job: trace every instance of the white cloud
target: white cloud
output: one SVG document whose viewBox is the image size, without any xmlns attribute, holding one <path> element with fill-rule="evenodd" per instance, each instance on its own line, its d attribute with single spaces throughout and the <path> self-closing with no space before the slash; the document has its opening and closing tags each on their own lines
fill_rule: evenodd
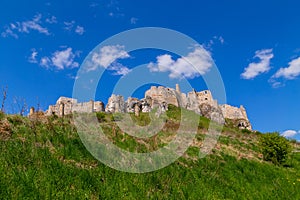
<svg viewBox="0 0 300 200">
<path fill-rule="evenodd" d="M 136 24 L 138 20 L 138 18 L 132 17 L 130 20 L 131 25 L 132 24 Z"/>
<path fill-rule="evenodd" d="M 101 48 L 99 53 L 94 53 L 92 56 L 92 60 L 94 67 L 94 68 L 90 70 L 95 70 L 97 67 L 98 66 L 105 68 L 107 68 L 114 62 L 118 59 L 124 59 L 130 57 L 128 53 L 124 50 L 125 48 L 124 46 L 118 45 L 113 45 L 111 46 L 105 46 Z"/>
<path fill-rule="evenodd" d="M 72 48 L 67 48 L 66 50 L 58 51 L 54 52 L 52 57 L 51 59 L 52 65 L 56 67 L 58 70 L 62 70 L 66 68 L 74 68 L 79 67 L 79 63 L 78 63 L 74 61 L 75 57 L 75 55 L 72 51 Z"/>
<path fill-rule="evenodd" d="M 42 57 L 40 61 L 40 66 L 44 67 L 48 69 L 49 68 L 51 64 L 51 60 L 47 57 Z"/>
<path fill-rule="evenodd" d="M 57 22 L 57 18 L 55 16 L 51 16 L 51 17 L 46 19 L 45 21 L 50 24 L 56 24 Z"/>
<path fill-rule="evenodd" d="M 32 52 L 29 58 L 28 59 L 29 62 L 32 63 L 38 63 L 37 56 L 38 56 L 38 52 L 34 49 L 32 49 Z"/>
<path fill-rule="evenodd" d="M 68 31 L 73 32 L 73 31 L 79 35 L 83 35 L 85 31 L 84 28 L 84 27 L 77 25 L 76 26 L 76 22 L 73 20 L 69 22 L 64 22 L 64 29 Z"/>
<path fill-rule="evenodd" d="M 93 71 L 99 68 L 99 67 L 104 68 L 113 72 L 112 74 L 115 75 L 123 75 L 121 76 L 128 74 L 131 70 L 128 68 L 117 62 L 118 59 L 123 59 L 128 58 L 131 56 L 125 51 L 125 47 L 120 45 L 113 45 L 109 46 L 105 46 L 100 49 L 100 51 L 93 54 L 89 65 L 86 65 L 86 69 L 89 73 L 89 71 Z"/>
<path fill-rule="evenodd" d="M 281 68 L 271 77 L 273 78 L 277 78 L 282 77 L 290 80 L 293 79 L 297 78 L 300 74 L 300 57 L 299 57 L 289 62 L 289 66 L 285 68 Z"/>
<path fill-rule="evenodd" d="M 83 35 L 85 31 L 83 27 L 81 26 L 77 26 L 75 30 L 76 33 L 80 35 Z"/>
<path fill-rule="evenodd" d="M 151 72 L 169 72 L 169 77 L 172 78 L 180 78 L 184 77 L 188 78 L 192 78 L 203 75 L 208 72 L 213 65 L 213 61 L 211 57 L 211 53 L 203 48 L 202 46 L 196 46 L 193 52 L 188 53 L 188 55 L 181 58 L 176 59 L 178 60 L 173 60 L 171 56 L 167 54 L 163 55 L 157 57 L 157 59 L 156 63 L 151 62 L 148 66 Z"/>
<path fill-rule="evenodd" d="M 35 30 L 46 35 L 50 35 L 50 34 L 47 28 L 41 26 L 41 20 L 42 16 L 43 15 L 40 14 L 36 15 L 33 19 L 33 20 L 26 21 L 21 23 L 21 26 L 19 26 L 19 30 L 21 29 L 20 33 L 21 32 L 29 33 L 31 29 L 32 30 Z"/>
<path fill-rule="evenodd" d="M 114 63 L 113 65 L 108 68 L 108 70 L 109 70 L 113 71 L 113 75 L 119 75 L 123 76 L 128 74 L 131 70 L 128 68 L 119 63 Z"/>
<path fill-rule="evenodd" d="M 259 62 L 253 62 L 248 65 L 248 66 L 241 75 L 242 78 L 247 79 L 252 79 L 259 75 L 259 74 L 264 73 L 269 71 L 271 67 L 270 66 L 270 60 L 274 57 L 273 50 L 274 49 L 263 49 L 255 52 L 255 54 L 254 58 L 258 58 L 259 60 Z"/>
<path fill-rule="evenodd" d="M 299 132 L 298 130 L 298 132 L 294 130 L 287 130 L 285 131 L 281 134 L 282 136 L 290 138 L 296 136 Z"/>
<path fill-rule="evenodd" d="M 271 78 L 267 81 L 272 85 L 273 88 L 278 88 L 286 86 L 285 85 L 285 84 L 281 82 L 274 79 L 275 78 Z"/>
<path fill-rule="evenodd" d="M 6 30 L 0 35 L 3 37 L 13 36 L 12 37 L 18 38 L 17 32 L 21 33 L 25 33 L 29 34 L 32 30 L 46 35 L 50 35 L 50 34 L 47 28 L 42 26 L 42 20 L 41 22 L 42 16 L 41 14 L 38 14 L 34 16 L 32 20 L 31 20 L 20 22 L 11 23 L 9 27 L 6 27 Z"/>
<path fill-rule="evenodd" d="M 288 130 L 284 131 L 282 134 L 281 132 L 281 136 L 291 139 L 295 139 L 299 141 L 300 141 L 300 131 L 291 130 Z"/>
<path fill-rule="evenodd" d="M 73 53 L 72 48 L 68 47 L 70 48 L 66 48 L 63 50 L 58 50 L 54 52 L 51 56 L 45 56 L 40 59 L 39 62 L 37 57 L 38 55 L 38 53 L 34 48 L 31 55 L 29 58 L 29 62 L 33 63 L 39 63 L 39 65 L 48 69 L 51 67 L 53 67 L 58 70 L 61 70 L 69 68 L 75 68 L 79 67 L 79 63 L 75 61 L 75 58 L 79 56 L 78 52 Z"/>
<path fill-rule="evenodd" d="M 1 33 L 1 37 L 5 38 L 11 36 L 15 38 L 16 39 L 18 39 L 18 35 L 14 33 L 10 27 L 6 27 L 5 31 Z"/>
</svg>

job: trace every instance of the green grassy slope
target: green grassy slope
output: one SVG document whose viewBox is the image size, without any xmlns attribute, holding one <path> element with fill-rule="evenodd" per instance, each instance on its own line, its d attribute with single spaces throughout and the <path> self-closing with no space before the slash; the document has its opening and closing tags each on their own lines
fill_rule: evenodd
<svg viewBox="0 0 300 200">
<path fill-rule="evenodd" d="M 199 147 L 207 131 L 209 120 L 201 117 L 198 133 L 195 138 L 193 143 L 184 156 L 169 166 L 154 172 L 142 174 L 133 174 L 117 171 L 106 166 L 92 157 L 83 145 L 72 124 L 70 117 L 60 118 L 53 117 L 40 120 L 32 120 L 18 116 L 10 116 L 0 115 L 0 199 L 300 199 L 300 153 L 293 153 L 285 166 L 277 166 L 263 161 L 257 143 L 260 133 L 253 133 L 246 131 L 241 131 L 228 125 L 224 128 L 221 136 L 212 154 L 198 160 Z M 142 152 L 153 151 L 167 143 L 174 137 L 174 132 L 178 126 L 180 111 L 172 107 L 168 113 L 169 118 L 165 126 L 156 136 L 146 139 L 137 139 L 122 132 L 115 124 L 115 118 L 107 114 L 98 114 L 100 124 L 109 138 L 113 140 L 116 145 L 133 152 Z M 149 117 L 146 113 L 138 117 L 133 117 L 136 122 L 143 125 L 149 123 Z M 300 148 L 295 143 L 294 148 Z"/>
</svg>

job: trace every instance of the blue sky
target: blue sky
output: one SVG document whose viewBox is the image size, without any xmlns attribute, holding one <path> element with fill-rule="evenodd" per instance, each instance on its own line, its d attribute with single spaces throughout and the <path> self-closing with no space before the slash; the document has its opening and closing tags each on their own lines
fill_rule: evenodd
<svg viewBox="0 0 300 200">
<path fill-rule="evenodd" d="M 72 96 L 73 85 L 79 68 L 85 58 L 98 44 L 111 36 L 126 30 L 142 27 L 161 27 L 175 30 L 183 33 L 191 37 L 204 47 L 216 64 L 224 81 L 228 103 L 235 106 L 244 105 L 255 130 L 264 131 L 273 131 L 286 132 L 287 136 L 300 139 L 300 126 L 299 119 L 300 79 L 300 24 L 299 1 L 260 1 L 256 0 L 248 1 L 231 0 L 223 1 L 216 0 L 208 1 L 156 1 L 119 1 L 115 0 L 73 1 L 28 1 L 2 0 L 0 11 L 0 87 L 8 86 L 8 99 L 6 103 L 6 111 L 11 112 L 19 110 L 15 102 L 25 98 L 27 105 L 36 107 L 39 103 L 44 111 L 49 104 L 54 104 L 59 96 Z M 139 52 L 123 52 L 123 58 L 119 56 L 118 66 L 108 67 L 104 80 L 111 84 L 127 73 L 138 64 L 145 63 L 155 63 L 159 67 L 159 57 L 163 62 L 179 60 L 176 56 L 166 52 L 146 50 Z M 196 90 L 207 89 L 200 76 L 183 71 L 180 75 L 188 79 Z M 102 87 L 96 97 L 105 102 L 112 91 Z M 181 66 L 168 63 L 166 73 L 172 74 L 173 69 Z M 122 54 L 122 47 L 113 49 Z M 157 67 L 156 72 L 164 72 Z M 173 81 L 180 77 L 174 75 Z M 190 53 L 196 52 L 195 48 Z"/>
</svg>

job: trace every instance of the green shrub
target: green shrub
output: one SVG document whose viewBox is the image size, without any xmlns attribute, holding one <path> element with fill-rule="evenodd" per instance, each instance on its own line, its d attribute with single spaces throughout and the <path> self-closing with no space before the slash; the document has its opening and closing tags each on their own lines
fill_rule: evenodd
<svg viewBox="0 0 300 200">
<path fill-rule="evenodd" d="M 98 120 L 98 122 L 105 122 L 106 121 L 105 117 L 105 113 L 101 112 L 97 112 L 96 115 L 96 116 Z"/>
<path fill-rule="evenodd" d="M 259 144 L 262 151 L 264 161 L 270 161 L 275 164 L 279 165 L 285 162 L 288 157 L 288 155 L 291 151 L 292 149 L 291 145 L 287 139 L 279 135 L 280 134 L 276 132 L 274 133 L 270 133 L 262 134 L 259 139 Z"/>
<path fill-rule="evenodd" d="M 166 113 L 167 117 L 171 119 L 173 119 L 179 121 L 181 120 L 181 109 L 171 104 L 169 106 L 168 104 L 168 109 Z"/>
<path fill-rule="evenodd" d="M 252 131 L 251 131 L 247 129 L 242 129 L 242 133 L 247 134 L 252 134 Z"/>
</svg>

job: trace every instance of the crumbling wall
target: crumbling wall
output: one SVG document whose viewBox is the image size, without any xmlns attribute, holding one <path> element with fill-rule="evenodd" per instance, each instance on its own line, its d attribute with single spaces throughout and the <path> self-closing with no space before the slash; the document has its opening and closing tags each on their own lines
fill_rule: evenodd
<svg viewBox="0 0 300 200">
<path fill-rule="evenodd" d="M 47 116 L 52 115 L 62 116 L 70 114 L 74 112 L 83 113 L 99 112 L 104 111 L 104 106 L 103 102 L 99 101 L 94 102 L 93 100 L 86 102 L 78 103 L 77 99 L 70 98 L 64 97 L 60 97 L 57 101 L 55 105 L 50 105 L 48 109 L 45 113 Z"/>
<path fill-rule="evenodd" d="M 176 94 L 174 89 L 170 88 L 166 88 L 162 86 L 157 86 L 159 87 L 153 86 L 150 89 L 145 92 L 145 98 L 149 97 L 151 98 L 153 102 L 152 105 L 157 104 L 155 103 L 161 104 L 165 102 L 166 103 L 174 105 L 178 107 L 179 106 L 178 101 L 176 97 Z"/>
<path fill-rule="evenodd" d="M 177 83 L 176 85 L 176 89 L 163 87 L 164 86 L 153 86 L 145 92 L 145 98 L 141 99 L 130 97 L 125 102 L 123 96 L 113 94 L 108 100 L 106 107 L 104 105 L 102 101 L 93 101 L 78 103 L 76 99 L 61 97 L 57 100 L 56 105 L 50 105 L 48 111 L 46 111 L 46 115 L 50 115 L 54 114 L 61 116 L 76 112 L 83 113 L 100 112 L 104 111 L 110 113 L 134 113 L 139 116 L 139 112 L 149 112 L 157 107 L 159 112 L 164 112 L 168 109 L 167 105 L 171 104 L 175 106 L 184 108 L 195 112 L 211 119 L 218 119 L 215 121 L 222 121 L 221 119 L 227 118 L 233 120 L 237 126 L 251 130 L 252 128 L 245 109 L 243 106 L 235 107 L 227 104 L 221 105 L 218 104 L 217 100 L 213 99 L 212 93 L 208 90 L 197 92 L 194 90 L 186 94 L 181 92 L 180 87 Z"/>
<path fill-rule="evenodd" d="M 252 130 L 252 127 L 250 122 L 247 116 L 245 108 L 241 105 L 238 109 L 238 107 L 236 107 L 226 104 L 218 106 L 221 108 L 224 118 L 231 119 L 235 124 L 237 126 L 241 128 L 246 128 L 244 129 Z"/>
<path fill-rule="evenodd" d="M 105 112 L 114 113 L 124 113 L 126 109 L 125 110 L 125 106 L 124 97 L 120 95 L 117 95 L 113 94 L 109 99 L 105 109 Z"/>
</svg>

